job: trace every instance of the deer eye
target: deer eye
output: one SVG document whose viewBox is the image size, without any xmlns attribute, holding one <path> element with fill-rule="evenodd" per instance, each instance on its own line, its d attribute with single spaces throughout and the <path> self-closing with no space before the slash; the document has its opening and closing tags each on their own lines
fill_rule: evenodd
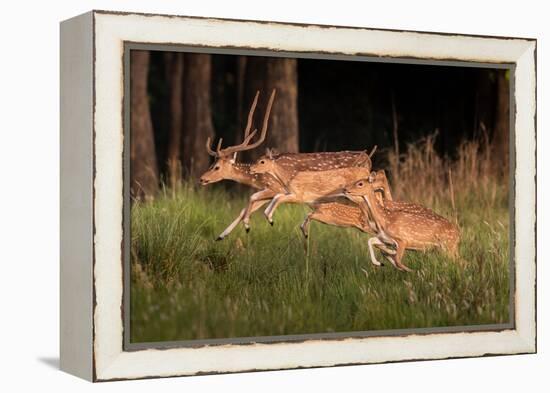
<svg viewBox="0 0 550 393">
<path fill-rule="evenodd" d="M 358 188 L 359 187 L 363 187 L 364 183 L 362 182 L 358 182 L 360 183 L 357 183 Z"/>
<path fill-rule="evenodd" d="M 261 160 L 260 163 L 261 164 L 265 164 L 265 160 Z"/>
<path fill-rule="evenodd" d="M 213 169 L 215 170 L 219 170 L 220 168 L 220 166 L 217 166 Z"/>
</svg>

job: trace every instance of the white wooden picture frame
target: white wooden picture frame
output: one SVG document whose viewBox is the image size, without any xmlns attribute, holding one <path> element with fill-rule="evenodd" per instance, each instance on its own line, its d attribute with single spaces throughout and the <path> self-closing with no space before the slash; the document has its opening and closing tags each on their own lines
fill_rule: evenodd
<svg viewBox="0 0 550 393">
<path fill-rule="evenodd" d="M 88 380 L 96 381 L 313 367 L 511 354 L 532 353 L 536 351 L 536 41 L 531 39 L 459 35 L 419 32 L 229 20 L 205 18 L 92 11 L 61 23 L 61 355 L 61 369 Z M 482 63 L 504 66 L 512 70 L 513 96 L 511 154 L 513 161 L 512 186 L 513 289 L 513 321 L 506 327 L 482 330 L 417 332 L 405 331 L 390 335 L 335 337 L 314 336 L 296 341 L 237 343 L 156 348 L 133 348 L 125 345 L 124 297 L 124 137 L 125 47 L 130 44 L 183 46 L 213 51 L 256 51 L 342 58 L 360 56 L 380 61 L 426 64 L 443 64 L 447 62 Z"/>
</svg>

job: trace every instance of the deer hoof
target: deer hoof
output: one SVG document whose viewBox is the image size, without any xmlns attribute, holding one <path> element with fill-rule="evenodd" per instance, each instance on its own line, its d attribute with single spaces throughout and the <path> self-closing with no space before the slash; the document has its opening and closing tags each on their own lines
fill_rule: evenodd
<svg viewBox="0 0 550 393">
<path fill-rule="evenodd" d="M 224 239 L 224 237 L 220 236 L 219 235 L 216 239 L 216 241 L 220 241 Z"/>
<path fill-rule="evenodd" d="M 250 227 L 246 227 L 245 229 L 246 233 L 249 233 L 250 231 Z"/>
<path fill-rule="evenodd" d="M 269 222 L 272 227 L 274 224 L 273 220 L 270 220 Z"/>
</svg>

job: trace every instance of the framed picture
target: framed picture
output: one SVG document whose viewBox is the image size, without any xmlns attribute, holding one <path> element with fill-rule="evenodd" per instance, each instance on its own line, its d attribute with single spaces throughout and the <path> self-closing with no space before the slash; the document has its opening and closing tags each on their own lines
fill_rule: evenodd
<svg viewBox="0 0 550 393">
<path fill-rule="evenodd" d="M 61 23 L 61 369 L 92 381 L 191 375 L 527 353 L 536 352 L 536 128 L 536 41 L 532 39 L 465 35 L 94 11 Z"/>
</svg>

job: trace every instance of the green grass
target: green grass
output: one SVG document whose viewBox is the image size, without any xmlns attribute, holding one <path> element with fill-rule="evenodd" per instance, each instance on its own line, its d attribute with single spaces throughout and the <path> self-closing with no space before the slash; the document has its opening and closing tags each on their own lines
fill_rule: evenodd
<svg viewBox="0 0 550 393">
<path fill-rule="evenodd" d="M 239 196 L 226 192 L 219 184 L 199 189 L 184 184 L 177 192 L 166 191 L 152 202 L 134 202 L 131 215 L 132 250 L 131 271 L 131 341 L 136 342 L 301 334 L 502 323 L 509 321 L 509 234 L 507 194 L 496 189 L 491 194 L 490 203 L 481 203 L 483 196 L 457 194 L 456 203 L 462 235 L 460 250 L 462 261 L 453 261 L 436 251 L 425 253 L 407 251 L 403 262 L 415 270 L 405 274 L 388 265 L 378 268 L 371 264 L 367 247 L 367 235 L 352 229 L 344 229 L 312 222 L 309 243 L 304 242 L 299 226 L 308 210 L 305 206 L 283 205 L 274 213 L 275 225 L 271 227 L 260 212 L 253 215 L 249 234 L 240 226 L 222 242 L 214 239 L 236 216 L 245 204 L 249 191 Z M 441 199 L 429 207 L 448 217 L 453 217 L 450 202 Z"/>
</svg>

